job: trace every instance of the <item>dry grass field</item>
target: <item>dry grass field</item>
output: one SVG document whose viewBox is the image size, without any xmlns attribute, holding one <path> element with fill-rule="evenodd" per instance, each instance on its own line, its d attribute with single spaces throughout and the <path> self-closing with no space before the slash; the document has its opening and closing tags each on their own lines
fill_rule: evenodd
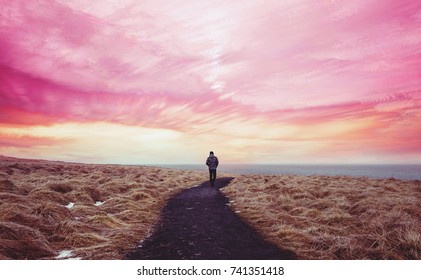
<svg viewBox="0 0 421 280">
<path fill-rule="evenodd" d="M 133 248 L 142 240 L 150 235 L 158 221 L 160 212 L 168 199 L 177 192 L 207 180 L 207 173 L 150 167 L 82 164 L 8 158 L 0 156 L 0 259 L 121 259 L 127 250 Z M 241 217 L 257 229 L 263 237 L 284 248 L 292 250 L 302 259 L 421 259 L 421 182 L 390 179 L 378 179 L 319 176 L 272 176 L 248 175 L 235 178 L 229 186 L 221 190 L 231 199 L 230 205 Z"/>
<path fill-rule="evenodd" d="M 300 259 L 421 259 L 421 181 L 404 181 L 393 179 L 378 179 L 319 176 L 268 176 L 250 175 L 239 177 L 233 180 L 230 185 L 222 190 L 231 200 L 231 207 L 245 220 L 257 229 L 265 238 L 278 245 L 296 252 Z"/>
<path fill-rule="evenodd" d="M 23 160 L 4 157 L 0 157 L 0 259 L 42 259 L 71 258 L 94 259 L 122 259 L 125 250 L 133 247 L 150 234 L 159 218 L 160 211 L 169 197 L 182 189 L 198 184 L 206 180 L 207 176 L 200 172 L 186 171 L 147 167 L 78 164 L 32 160 Z"/>
</svg>

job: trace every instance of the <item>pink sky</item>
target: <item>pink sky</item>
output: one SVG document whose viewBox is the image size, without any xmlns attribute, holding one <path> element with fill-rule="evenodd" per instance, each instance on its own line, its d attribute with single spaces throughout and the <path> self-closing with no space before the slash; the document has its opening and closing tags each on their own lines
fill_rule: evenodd
<svg viewBox="0 0 421 280">
<path fill-rule="evenodd" d="M 0 154 L 19 157 L 102 163 L 202 163 L 211 149 L 225 163 L 421 163 L 421 2 L 417 0 L 287 1 L 269 1 L 121 0 L 117 1 L 67 0 L 14 1 L 0 0 Z"/>
</svg>

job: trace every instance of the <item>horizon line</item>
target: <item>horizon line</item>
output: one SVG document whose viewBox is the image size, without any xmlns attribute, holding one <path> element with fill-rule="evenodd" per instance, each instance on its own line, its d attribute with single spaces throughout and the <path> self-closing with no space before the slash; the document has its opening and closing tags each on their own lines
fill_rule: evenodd
<svg viewBox="0 0 421 280">
<path fill-rule="evenodd" d="M 0 161 L 2 157 L 3 158 L 18 160 L 38 161 L 57 162 L 75 164 L 103 165 L 110 165 L 133 166 L 148 166 L 152 167 L 169 166 L 183 166 L 196 165 L 198 166 L 206 164 L 198 163 L 130 163 L 96 162 L 88 162 L 65 160 L 60 160 L 37 158 L 24 158 L 4 155 L 0 154 Z M 344 162 L 328 163 L 268 163 L 255 163 L 257 162 L 249 163 L 239 163 L 229 162 L 221 165 L 231 166 L 236 165 L 249 166 L 256 165 L 279 166 L 285 165 L 292 166 L 332 166 L 336 165 L 341 166 L 349 166 L 358 165 L 362 166 L 385 165 L 421 165 L 421 163 L 363 163 L 348 163 Z"/>
</svg>

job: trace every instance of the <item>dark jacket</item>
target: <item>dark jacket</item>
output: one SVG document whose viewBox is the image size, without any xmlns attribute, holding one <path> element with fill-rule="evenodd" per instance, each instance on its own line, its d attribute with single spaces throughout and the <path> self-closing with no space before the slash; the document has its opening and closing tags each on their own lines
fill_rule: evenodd
<svg viewBox="0 0 421 280">
<path fill-rule="evenodd" d="M 217 169 L 217 167 L 219 163 L 218 158 L 216 156 L 212 155 L 210 155 L 207 159 L 206 164 L 209 168 L 210 169 Z"/>
</svg>

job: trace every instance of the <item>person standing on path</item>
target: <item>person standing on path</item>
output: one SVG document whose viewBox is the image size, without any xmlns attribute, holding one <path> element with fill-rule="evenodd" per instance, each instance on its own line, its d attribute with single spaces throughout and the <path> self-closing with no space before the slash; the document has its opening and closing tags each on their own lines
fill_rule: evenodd
<svg viewBox="0 0 421 280">
<path fill-rule="evenodd" d="M 206 163 L 206 164 L 209 168 L 210 182 L 211 186 L 214 186 L 216 178 L 216 172 L 219 162 L 217 157 L 215 156 L 213 151 L 210 151 L 209 157 L 207 158 Z"/>
</svg>

